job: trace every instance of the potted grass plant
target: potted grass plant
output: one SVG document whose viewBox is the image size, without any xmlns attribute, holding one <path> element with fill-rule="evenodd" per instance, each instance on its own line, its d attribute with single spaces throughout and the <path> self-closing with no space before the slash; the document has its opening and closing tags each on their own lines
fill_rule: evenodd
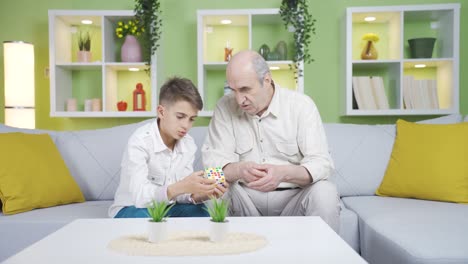
<svg viewBox="0 0 468 264">
<path fill-rule="evenodd" d="M 90 34 L 88 31 L 84 32 L 80 31 L 78 35 L 78 49 L 77 58 L 78 62 L 91 62 L 91 50 L 90 52 L 91 44 L 91 39 Z"/>
<path fill-rule="evenodd" d="M 212 197 L 209 204 L 206 209 L 209 214 L 211 218 L 210 237 L 210 241 L 215 242 L 220 242 L 226 239 L 228 232 L 228 220 L 226 219 L 228 211 L 229 202 L 222 199 L 217 199 L 214 197 Z"/>
<path fill-rule="evenodd" d="M 148 241 L 152 243 L 157 243 L 162 241 L 166 239 L 168 234 L 167 229 L 167 225 L 166 218 L 169 211 L 173 205 L 168 205 L 168 201 L 153 201 L 147 209 L 150 216 L 148 231 Z"/>
</svg>

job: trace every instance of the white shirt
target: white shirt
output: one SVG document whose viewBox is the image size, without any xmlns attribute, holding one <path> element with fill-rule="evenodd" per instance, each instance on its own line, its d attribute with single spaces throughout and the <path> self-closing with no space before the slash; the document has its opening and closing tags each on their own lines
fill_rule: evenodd
<svg viewBox="0 0 468 264">
<path fill-rule="evenodd" d="M 233 93 L 225 96 L 217 104 L 209 128 L 208 135 L 202 148 L 204 167 L 224 166 L 229 163 L 244 161 L 252 161 L 260 164 L 269 163 L 267 164 L 285 165 L 289 164 L 300 165 L 306 168 L 312 177 L 314 182 L 328 178 L 334 168 L 333 162 L 329 154 L 326 136 L 318 110 L 311 98 L 303 94 L 282 88 L 276 85 L 275 91 L 268 109 L 260 117 L 256 115 L 252 116 L 244 112 L 238 107 Z M 296 185 L 289 183 L 281 183 L 278 187 L 296 187 Z"/>
<path fill-rule="evenodd" d="M 193 164 L 196 150 L 196 146 L 193 139 L 188 135 L 177 141 L 174 150 L 169 149 L 164 143 L 160 135 L 156 119 L 155 121 L 144 125 L 136 130 L 129 139 L 128 144 L 121 163 L 121 170 L 120 183 L 115 195 L 114 203 L 109 209 L 109 216 L 113 217 L 117 214 L 119 210 L 126 206 L 134 206 L 138 208 L 145 208 L 154 200 L 159 201 L 164 200 L 168 201 L 167 192 L 168 185 L 172 184 L 190 175 L 193 171 Z M 180 203 L 189 203 L 190 194 L 184 194 L 176 197 L 176 201 Z"/>
</svg>

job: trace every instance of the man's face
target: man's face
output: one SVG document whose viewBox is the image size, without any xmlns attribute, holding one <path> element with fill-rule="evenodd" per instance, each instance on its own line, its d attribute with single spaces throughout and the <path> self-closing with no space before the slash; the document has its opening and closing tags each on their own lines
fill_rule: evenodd
<svg viewBox="0 0 468 264">
<path fill-rule="evenodd" d="M 270 102 L 271 97 L 269 91 L 269 82 L 271 82 L 269 75 L 264 78 L 262 83 L 260 83 L 256 74 L 253 70 L 230 70 L 227 74 L 227 80 L 229 85 L 231 89 L 234 93 L 237 103 L 242 110 L 247 113 L 251 115 L 261 115 L 267 108 Z"/>
<path fill-rule="evenodd" d="M 198 111 L 193 105 L 186 101 L 181 100 L 176 102 L 171 105 L 166 106 L 160 105 L 158 107 L 158 116 L 160 120 L 160 129 L 162 137 L 172 141 L 173 140 L 178 140 L 185 136 L 192 127 L 196 117 L 197 117 Z"/>
</svg>

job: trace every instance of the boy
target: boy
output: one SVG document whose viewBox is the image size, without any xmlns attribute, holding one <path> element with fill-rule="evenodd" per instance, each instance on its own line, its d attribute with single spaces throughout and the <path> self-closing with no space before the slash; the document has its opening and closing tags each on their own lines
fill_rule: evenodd
<svg viewBox="0 0 468 264">
<path fill-rule="evenodd" d="M 122 160 L 120 184 L 115 195 L 114 203 L 109 210 L 109 216 L 117 218 L 142 217 L 149 217 L 146 207 L 154 200 L 158 201 L 165 200 L 175 204 L 170 210 L 168 214 L 173 217 L 208 216 L 201 203 L 213 195 L 218 197 L 226 193 L 226 188 L 221 185 L 217 185 L 215 180 L 203 178 L 203 171 L 193 172 L 193 164 L 196 150 L 196 146 L 193 139 L 187 134 L 199 112 L 204 105 L 197 89 L 191 81 L 187 79 L 175 77 L 169 80 L 160 88 L 159 104 L 157 108 L 157 119 L 153 122 L 144 125 L 136 130 L 130 138 Z"/>
</svg>

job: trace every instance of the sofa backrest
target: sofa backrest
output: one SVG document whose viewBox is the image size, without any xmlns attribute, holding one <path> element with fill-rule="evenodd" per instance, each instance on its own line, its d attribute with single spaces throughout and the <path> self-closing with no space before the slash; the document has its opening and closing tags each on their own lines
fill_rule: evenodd
<svg viewBox="0 0 468 264">
<path fill-rule="evenodd" d="M 329 150 L 335 165 L 335 170 L 330 179 L 336 184 L 341 197 L 350 196 L 359 196 L 374 195 L 376 190 L 379 186 L 385 174 L 386 168 L 390 158 L 395 138 L 396 130 L 396 125 L 368 125 L 346 124 L 326 124 L 324 125 L 329 145 Z M 461 122 L 463 116 L 455 114 L 432 119 L 416 122 L 426 124 L 444 124 Z"/>
<path fill-rule="evenodd" d="M 0 124 L 0 133 L 16 132 L 31 133 L 46 133 L 50 134 L 55 143 L 72 175 L 77 182 L 87 200 L 112 200 L 120 180 L 120 165 L 122 156 L 130 136 L 138 127 L 153 120 L 149 119 L 135 124 L 125 125 L 104 129 L 73 131 L 61 131 L 33 130 L 13 128 Z M 329 150 L 334 161 L 336 170 L 331 176 L 331 180 L 336 183 L 340 196 L 374 195 L 383 177 L 393 146 L 395 135 L 395 125 L 366 125 L 344 124 L 324 124 L 329 146 Z M 193 127 L 189 133 L 194 139 L 198 148 L 194 164 L 194 170 L 201 170 L 203 167 L 200 150 L 207 133 L 207 127 Z M 422 123 L 456 123 L 462 120 L 461 115 L 452 115 L 443 117 L 420 122 Z"/>
</svg>

